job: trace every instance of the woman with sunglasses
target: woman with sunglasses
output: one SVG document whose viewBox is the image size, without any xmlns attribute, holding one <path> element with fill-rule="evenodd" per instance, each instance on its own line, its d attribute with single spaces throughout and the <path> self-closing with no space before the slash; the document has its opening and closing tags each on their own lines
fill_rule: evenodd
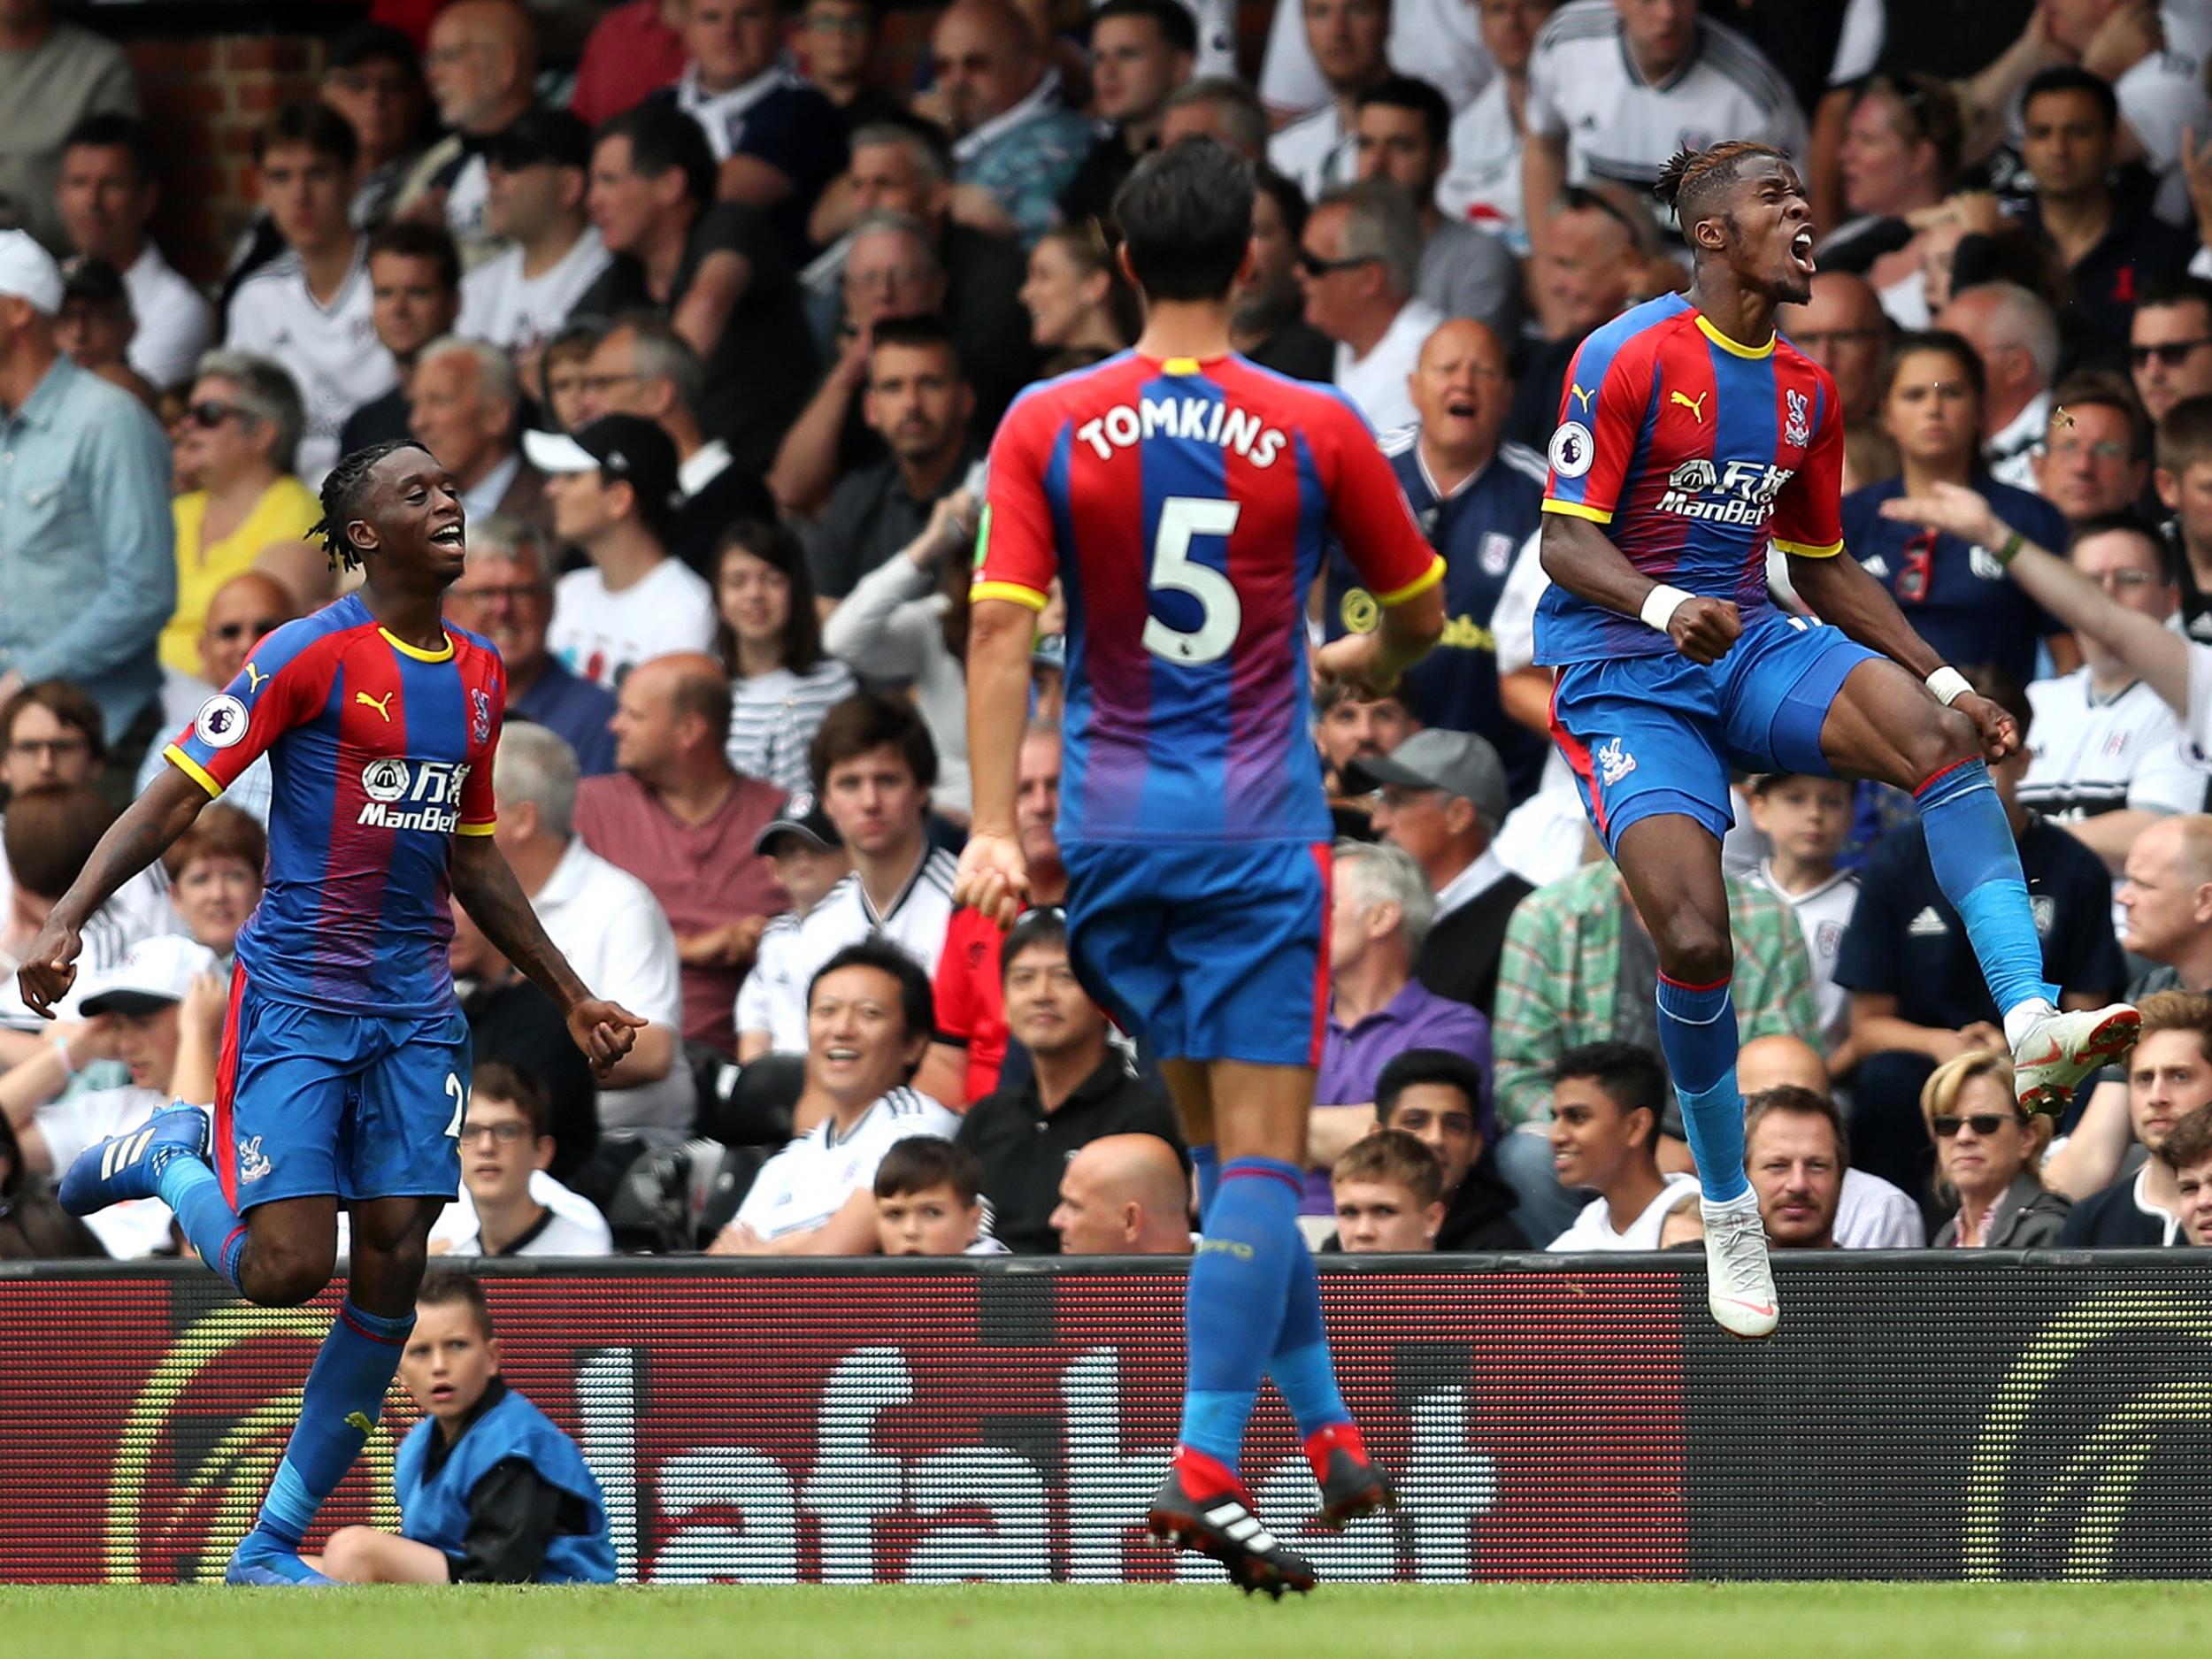
<svg viewBox="0 0 2212 1659">
<path fill-rule="evenodd" d="M 1845 204 L 1853 216 L 1830 235 L 1816 254 L 1823 268 L 1863 275 L 1876 290 L 1884 310 L 1901 328 L 1925 328 L 1931 319 L 1922 277 L 1928 238 L 1923 225 L 1947 198 L 1959 163 L 1963 131 L 1956 96 L 1948 86 L 1930 76 L 1876 74 L 1861 82 L 1854 93 L 1839 157 Z"/>
<path fill-rule="evenodd" d="M 1093 220 L 1046 232 L 1030 255 L 1026 279 L 1018 296 L 1031 316 L 1032 343 L 1047 352 L 1096 348 L 1110 355 L 1124 350 L 1134 337 L 1134 299 L 1114 269 L 1112 254 Z"/>
<path fill-rule="evenodd" d="M 271 546 L 300 543 L 323 515 L 319 501 L 290 470 L 305 420 L 300 394 L 287 373 L 269 359 L 221 349 L 203 355 L 177 440 L 179 471 L 195 485 L 173 503 L 178 599 L 159 641 L 163 667 L 192 679 L 202 672 L 199 642 L 209 603 L 218 588 L 254 565 Z"/>
<path fill-rule="evenodd" d="M 1948 663 L 1996 666 L 2024 685 L 2035 676 L 2038 641 L 2046 640 L 2061 672 L 2078 665 L 2078 650 L 2059 623 L 2007 580 L 1996 549 L 1972 546 L 1950 535 L 1885 519 L 1881 503 L 1901 495 L 1924 499 L 1939 481 L 1970 488 L 1985 498 L 1999 519 L 2030 542 L 2064 547 L 2069 528 L 2059 511 L 2038 495 L 1997 482 L 1985 470 L 1979 439 L 1985 388 L 1982 362 L 1966 341 L 1953 333 L 1932 331 L 1901 335 L 1892 351 L 1876 417 L 1900 452 L 1902 474 L 1850 492 L 1841 502 L 1846 548 L 1892 593 L 1912 627 Z"/>
<path fill-rule="evenodd" d="M 2036 1248 L 2058 1242 L 2071 1206 L 2069 1198 L 2044 1188 L 2038 1171 L 2053 1133 L 2049 1117 L 2023 1113 L 2016 1101 L 2014 1069 L 2010 1057 L 1995 1051 L 1974 1051 L 1955 1056 L 1933 1071 L 1921 1093 L 1921 1108 L 1937 1150 L 1939 1193 L 1959 1202 L 1958 1212 L 1936 1233 L 1934 1248 Z"/>
</svg>

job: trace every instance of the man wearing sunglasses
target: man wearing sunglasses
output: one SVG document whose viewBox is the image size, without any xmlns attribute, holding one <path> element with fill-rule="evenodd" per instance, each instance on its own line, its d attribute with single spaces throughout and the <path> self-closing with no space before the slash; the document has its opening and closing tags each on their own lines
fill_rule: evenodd
<svg viewBox="0 0 2212 1659">
<path fill-rule="evenodd" d="M 165 724 L 180 730 L 194 718 L 204 703 L 239 675 L 255 643 L 300 613 L 285 586 L 264 572 L 250 569 L 229 580 L 212 595 L 196 646 L 201 672 L 196 677 L 165 671 L 162 695 Z M 225 793 L 225 803 L 266 826 L 271 801 L 270 771 L 265 756 L 256 760 Z M 160 749 L 149 749 L 135 779 L 133 794 L 141 793 L 168 765 Z"/>
<path fill-rule="evenodd" d="M 2130 326 L 2129 359 L 2135 388 L 2153 422 L 2162 422 L 2170 409 L 2188 399 L 2212 394 L 2212 282 L 2194 276 L 2166 277 L 2147 284 Z"/>
</svg>

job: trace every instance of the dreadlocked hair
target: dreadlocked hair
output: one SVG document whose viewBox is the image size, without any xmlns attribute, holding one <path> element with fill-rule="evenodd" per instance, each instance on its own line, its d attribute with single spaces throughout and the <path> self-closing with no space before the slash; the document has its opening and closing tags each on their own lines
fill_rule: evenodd
<svg viewBox="0 0 2212 1659">
<path fill-rule="evenodd" d="M 1686 242 L 1693 226 L 1709 214 L 1712 204 L 1722 192 L 1734 183 L 1742 163 L 1757 158 L 1787 159 L 1784 153 L 1770 145 L 1752 141 L 1727 141 L 1702 150 L 1680 150 L 1664 165 L 1653 192 L 1674 212 Z"/>
<path fill-rule="evenodd" d="M 370 475 L 375 465 L 392 453 L 411 449 L 428 453 L 426 447 L 412 438 L 399 438 L 367 445 L 343 457 L 325 478 L 319 493 L 324 518 L 308 532 L 311 538 L 321 540 L 333 571 L 342 573 L 361 565 L 363 552 L 352 544 L 346 526 L 360 514 Z"/>
</svg>

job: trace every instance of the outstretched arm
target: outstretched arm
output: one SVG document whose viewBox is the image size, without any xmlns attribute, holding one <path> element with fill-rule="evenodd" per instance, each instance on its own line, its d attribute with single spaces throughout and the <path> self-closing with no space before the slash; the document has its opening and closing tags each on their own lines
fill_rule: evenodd
<svg viewBox="0 0 2212 1659">
<path fill-rule="evenodd" d="M 2118 657 L 2185 721 L 2188 716 L 2189 642 L 2153 617 L 2122 607 L 2057 555 L 2025 540 L 2008 561 L 2008 572 L 2024 592 L 2070 629 L 2094 640 Z M 2014 534 L 1977 492 L 1961 486 L 1937 482 L 1926 497 L 1903 497 L 1883 503 L 1881 512 L 1886 518 L 1944 531 L 1985 548 L 2002 549 Z"/>
<path fill-rule="evenodd" d="M 487 937 L 561 1009 L 572 1038 L 602 1075 L 630 1052 L 639 1032 L 649 1023 L 618 1005 L 594 998 L 547 934 L 505 859 L 488 833 L 456 836 L 449 867 L 452 892 Z"/>
<path fill-rule="evenodd" d="M 102 837 L 85 866 L 26 951 L 19 974 L 26 1003 L 43 1018 L 51 1018 L 51 1006 L 66 995 L 75 977 L 80 929 L 122 886 L 150 864 L 190 826 L 211 798 L 204 787 L 177 767 L 166 766 Z"/>
</svg>

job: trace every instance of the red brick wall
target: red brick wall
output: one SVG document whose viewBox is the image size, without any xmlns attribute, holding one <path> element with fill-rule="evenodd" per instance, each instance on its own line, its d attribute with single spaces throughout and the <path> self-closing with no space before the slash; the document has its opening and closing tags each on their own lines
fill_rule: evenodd
<svg viewBox="0 0 2212 1659">
<path fill-rule="evenodd" d="M 198 281 L 218 279 L 234 241 L 251 215 L 254 195 L 250 144 L 255 127 L 280 101 L 313 94 L 324 48 L 320 39 L 278 35 L 130 42 L 125 47 L 137 72 L 144 110 L 163 161 L 163 199 L 154 229 L 159 244 L 177 268 Z"/>
</svg>

